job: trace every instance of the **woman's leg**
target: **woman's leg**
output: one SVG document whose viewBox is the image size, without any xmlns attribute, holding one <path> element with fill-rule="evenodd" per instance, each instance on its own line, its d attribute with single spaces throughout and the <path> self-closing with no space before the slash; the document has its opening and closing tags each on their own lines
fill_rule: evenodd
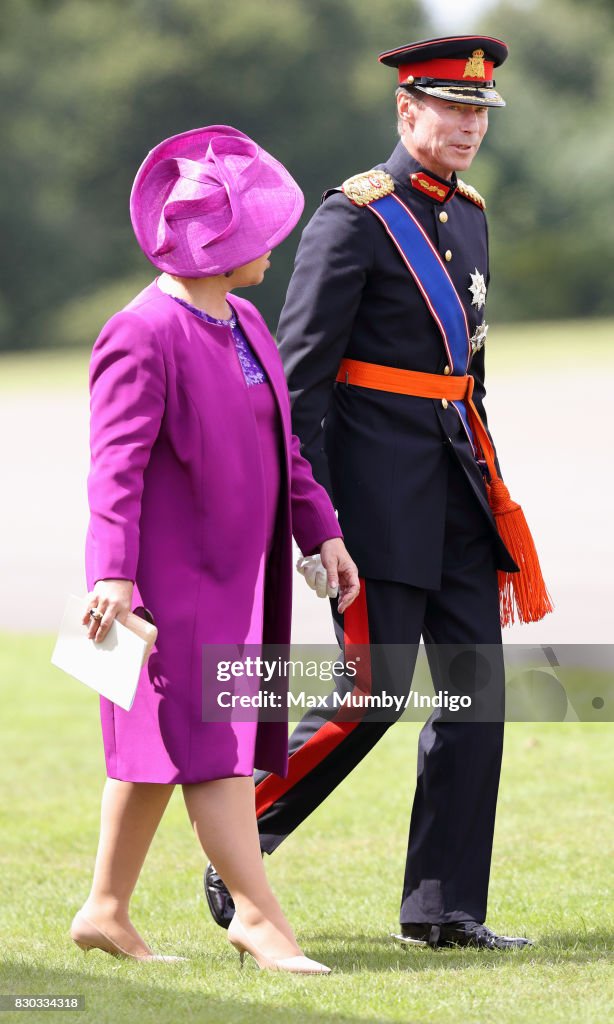
<svg viewBox="0 0 614 1024">
<path fill-rule="evenodd" d="M 231 893 L 239 920 L 255 946 L 269 957 L 282 958 L 297 955 L 300 951 L 291 928 L 267 880 L 261 853 L 255 814 L 255 795 L 252 777 L 223 779 L 183 786 L 184 797 L 189 816 L 202 847 Z"/>
<path fill-rule="evenodd" d="M 100 836 L 91 891 L 81 912 L 127 951 L 136 955 L 151 952 L 131 924 L 129 918 L 129 903 L 150 845 L 174 789 L 174 785 L 125 782 L 107 778 L 102 799 Z"/>
</svg>

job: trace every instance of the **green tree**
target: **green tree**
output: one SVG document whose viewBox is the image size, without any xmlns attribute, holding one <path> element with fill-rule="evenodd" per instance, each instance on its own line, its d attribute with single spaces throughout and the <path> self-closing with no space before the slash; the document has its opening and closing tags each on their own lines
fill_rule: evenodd
<svg viewBox="0 0 614 1024">
<path fill-rule="evenodd" d="M 200 125 L 225 122 L 248 132 L 289 166 L 306 192 L 306 217 L 325 188 L 383 158 L 394 140 L 393 73 L 377 64 L 377 51 L 428 33 L 417 0 L 378 0 L 378 5 L 350 0 L 237 0 L 229 5 L 200 0 L 6 0 L 0 43 L 0 132 L 6 144 L 0 204 L 3 245 L 0 293 L 0 348 L 74 342 L 89 344 L 103 321 L 153 275 L 134 241 L 128 217 L 128 195 L 137 168 L 149 149 L 166 136 Z M 273 327 L 280 308 L 298 238 L 296 234 L 282 246 L 257 300 Z"/>
<path fill-rule="evenodd" d="M 306 220 L 325 188 L 385 158 L 395 143 L 394 72 L 376 63 L 378 51 L 431 34 L 418 0 L 272 0 L 236 0 L 231 6 L 204 0 L 5 0 L 0 28 L 0 136 L 4 142 L 0 196 L 0 348 L 76 343 L 89 345 L 103 321 L 151 278 L 152 272 L 134 241 L 128 217 L 128 195 L 137 167 L 149 149 L 167 135 L 203 124 L 229 123 L 249 133 L 288 165 L 306 191 Z M 589 317 L 614 313 L 614 220 L 609 211 L 608 175 L 614 159 L 614 140 L 610 128 L 614 112 L 614 4 L 609 0 L 536 0 L 531 6 L 502 3 L 479 27 L 510 43 L 510 58 L 496 77 L 509 108 L 492 113 L 489 135 L 468 179 L 486 195 L 490 219 L 494 276 L 488 313 L 498 319 Z M 256 300 L 274 328 L 298 241 L 297 231 L 280 248 Z"/>
<path fill-rule="evenodd" d="M 612 59 L 614 7 L 609 0 L 589 0 L 580 5 L 571 0 L 540 0 L 529 7 L 504 4 L 491 14 L 487 30 L 509 42 L 510 57 L 497 75 L 497 83 L 509 106 L 493 113 L 488 139 L 471 175 L 471 180 L 486 196 L 491 223 L 491 246 L 494 271 L 490 310 L 501 319 L 588 317 L 614 314 L 614 218 L 611 214 L 609 174 L 614 162 L 614 63 Z"/>
</svg>

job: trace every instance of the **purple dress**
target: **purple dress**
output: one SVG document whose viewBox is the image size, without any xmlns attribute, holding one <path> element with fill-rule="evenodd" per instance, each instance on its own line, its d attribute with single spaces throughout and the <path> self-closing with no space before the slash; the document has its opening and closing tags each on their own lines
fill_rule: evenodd
<svg viewBox="0 0 614 1024">
<path fill-rule="evenodd" d="M 271 554 L 277 517 L 280 488 L 281 440 L 279 421 L 275 398 L 263 368 L 256 356 L 239 324 L 235 311 L 229 319 L 217 319 L 176 296 L 170 296 L 178 303 L 206 323 L 229 327 L 243 374 L 256 421 L 263 475 L 267 482 L 266 501 L 266 553 L 267 561 Z M 258 627 L 245 642 L 262 643 L 262 628 Z M 258 579 L 258 588 L 263 596 L 264 580 L 264 574 Z"/>
<path fill-rule="evenodd" d="M 130 782 L 189 783 L 252 774 L 254 767 L 284 775 L 288 764 L 288 733 L 286 721 L 203 721 L 202 644 L 290 643 L 293 566 L 292 534 L 305 555 L 319 549 L 323 540 L 342 535 L 329 498 L 314 479 L 292 431 L 289 396 L 278 349 L 260 314 L 248 300 L 232 296 L 237 325 L 215 323 L 162 292 L 154 281 L 107 322 L 95 343 L 90 368 L 91 413 L 90 430 L 91 466 L 88 481 L 90 520 L 85 548 L 88 589 L 101 579 L 135 580 L 134 603 L 151 609 L 159 630 L 158 641 L 140 676 L 134 704 L 129 713 L 104 699 L 100 700 L 107 775 Z"/>
</svg>

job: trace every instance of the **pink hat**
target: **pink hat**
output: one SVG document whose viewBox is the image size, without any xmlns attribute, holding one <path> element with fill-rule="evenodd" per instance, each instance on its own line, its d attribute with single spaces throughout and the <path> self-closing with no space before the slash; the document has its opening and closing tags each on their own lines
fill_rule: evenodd
<svg viewBox="0 0 614 1024">
<path fill-rule="evenodd" d="M 138 243 L 149 260 L 158 268 L 171 274 L 187 277 L 213 276 L 239 267 L 263 255 L 280 243 L 294 228 L 303 210 L 304 198 L 299 186 L 283 166 L 242 132 L 228 126 L 209 126 L 179 134 L 163 141 L 150 152 L 137 173 L 130 197 L 130 215 Z"/>
</svg>

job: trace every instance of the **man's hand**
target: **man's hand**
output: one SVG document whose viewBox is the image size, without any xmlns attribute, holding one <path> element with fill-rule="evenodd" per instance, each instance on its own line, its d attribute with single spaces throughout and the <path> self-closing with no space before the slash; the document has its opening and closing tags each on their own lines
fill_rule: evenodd
<svg viewBox="0 0 614 1024">
<path fill-rule="evenodd" d="M 304 576 L 309 586 L 314 589 L 319 597 L 334 597 L 339 594 L 338 612 L 343 613 L 359 594 L 360 586 L 357 569 L 340 537 L 323 542 L 319 555 L 298 559 L 297 568 Z"/>
<path fill-rule="evenodd" d="M 83 624 L 88 626 L 88 638 L 100 643 L 105 638 L 114 619 L 123 623 L 131 609 L 134 582 L 125 580 L 99 580 L 87 599 L 87 607 L 82 620 Z"/>
<path fill-rule="evenodd" d="M 327 573 L 322 563 L 320 554 L 300 557 L 296 564 L 297 571 L 304 576 L 306 582 L 310 589 L 315 590 L 318 597 L 323 598 L 327 597 L 334 598 L 338 596 L 338 587 L 332 588 L 328 587 Z"/>
</svg>

